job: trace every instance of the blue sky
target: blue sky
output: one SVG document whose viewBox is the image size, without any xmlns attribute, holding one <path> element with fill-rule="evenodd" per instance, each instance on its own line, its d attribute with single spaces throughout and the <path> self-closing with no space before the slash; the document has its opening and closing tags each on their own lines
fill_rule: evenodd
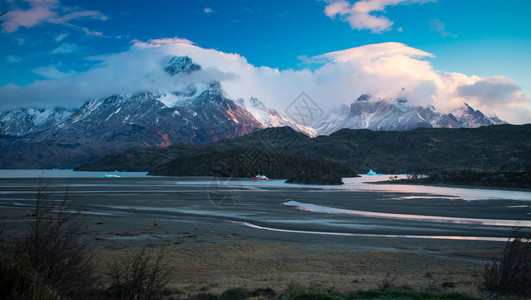
<svg viewBox="0 0 531 300">
<path fill-rule="evenodd" d="M 489 78 L 499 76 L 512 80 L 511 84 L 525 95 L 527 109 L 531 109 L 528 99 L 531 94 L 531 0 L 469 0 L 465 1 L 449 0 L 430 1 L 426 0 L 331 0 L 323 1 L 305 0 L 265 1 L 233 0 L 189 1 L 173 0 L 83 1 L 51 0 L 2 0 L 0 10 L 9 12 L 1 18 L 4 22 L 0 34 L 0 87 L 13 86 L 30 88 L 35 81 L 51 81 L 85 72 L 95 67 L 99 61 L 90 58 L 130 51 L 133 42 L 176 37 L 189 40 L 204 49 L 213 49 L 225 53 L 236 53 L 246 58 L 247 62 L 256 67 L 264 66 L 281 70 L 299 70 L 321 68 L 311 58 L 331 52 L 380 43 L 396 42 L 434 55 L 420 58 L 429 62 L 434 72 L 456 72 L 471 77 Z M 519 119 L 525 121 L 526 115 Z"/>
</svg>

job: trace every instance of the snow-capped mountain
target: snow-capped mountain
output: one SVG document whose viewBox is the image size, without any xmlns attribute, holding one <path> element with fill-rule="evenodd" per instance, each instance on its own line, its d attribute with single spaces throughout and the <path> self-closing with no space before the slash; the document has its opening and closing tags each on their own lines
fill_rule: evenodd
<svg viewBox="0 0 531 300">
<path fill-rule="evenodd" d="M 319 133 L 314 128 L 302 125 L 295 122 L 288 117 L 271 108 L 269 108 L 262 102 L 258 98 L 251 97 L 246 104 L 246 102 L 244 99 L 240 98 L 236 100 L 236 103 L 247 110 L 265 127 L 281 127 L 288 126 L 310 137 L 316 137 Z"/>
<path fill-rule="evenodd" d="M 172 76 L 181 73 L 187 73 L 189 74 L 195 71 L 201 70 L 201 66 L 193 62 L 191 58 L 187 56 L 169 56 L 165 65 L 163 69 Z"/>
<path fill-rule="evenodd" d="M 406 130 L 422 127 L 473 127 L 504 123 L 496 117 L 490 118 L 466 105 L 452 114 L 441 114 L 432 107 L 409 106 L 404 95 L 388 100 L 375 99 L 369 95 L 362 95 L 349 107 L 345 105 L 330 113 L 313 128 L 302 125 L 266 105 L 256 98 L 232 100 L 226 94 L 218 81 L 204 82 L 194 82 L 195 72 L 202 72 L 201 66 L 193 62 L 191 58 L 173 56 L 164 59 L 160 67 L 170 76 L 175 78 L 176 86 L 170 90 L 146 91 L 133 94 L 120 94 L 88 101 L 78 109 L 71 110 L 62 108 L 46 109 L 27 108 L 9 111 L 0 114 L 2 129 L 3 140 L 1 152 L 0 168 L 32 168 L 71 167 L 97 158 L 102 155 L 133 148 L 153 146 L 166 146 L 177 143 L 205 143 L 240 136 L 265 128 L 287 126 L 310 137 L 320 134 L 329 134 L 343 128 L 365 128 L 375 130 Z"/>
<path fill-rule="evenodd" d="M 144 127 L 163 132 L 173 132 L 169 141 L 161 141 L 162 144 L 185 142 L 203 142 L 217 140 L 221 138 L 237 136 L 259 129 L 269 127 L 289 126 L 312 137 L 317 135 L 317 131 L 297 123 L 269 108 L 254 98 L 249 106 L 237 105 L 225 95 L 220 82 L 214 81 L 209 83 L 190 83 L 184 87 L 169 91 L 154 91 L 138 93 L 134 95 L 123 94 L 88 101 L 79 109 L 68 110 L 63 108 L 41 109 L 26 108 L 7 112 L 0 114 L 0 119 L 4 124 L 4 133 L 20 136 L 39 132 L 31 139 L 42 140 L 53 137 L 82 139 L 92 135 L 107 137 L 128 136 L 132 128 Z M 172 76 L 180 75 L 184 76 L 201 70 L 201 66 L 193 62 L 190 57 L 169 56 L 163 60 L 162 69 Z M 205 131 L 205 136 L 197 135 L 200 131 Z M 145 141 L 147 145 L 161 144 Z M 152 135 L 144 139 L 154 139 Z M 164 124 L 171 125 L 167 130 Z M 128 134 L 120 134 L 122 131 Z"/>
<path fill-rule="evenodd" d="M 379 130 L 390 131 L 394 130 L 397 131 L 410 130 L 423 127 L 429 128 L 433 127 L 438 128 L 468 128 L 507 123 L 495 117 L 491 118 L 486 116 L 478 110 L 475 110 L 466 104 L 454 112 L 447 114 L 443 114 L 439 112 L 431 105 L 425 107 L 408 105 L 406 98 L 402 95 L 391 99 L 376 99 L 372 96 L 367 94 L 363 94 L 349 106 L 344 105 L 326 115 L 321 121 L 316 124 L 315 129 L 325 134 L 329 134 L 334 132 L 343 128 Z"/>
<path fill-rule="evenodd" d="M 34 135 L 32 139 L 38 141 L 54 140 L 71 141 L 89 141 L 94 140 L 95 142 L 117 144 L 122 148 L 137 146 L 167 146 L 171 144 L 185 142 L 198 143 L 214 141 L 225 138 L 235 137 L 264 128 L 251 114 L 224 96 L 219 82 L 212 82 L 209 87 L 197 97 L 178 102 L 174 107 L 167 107 L 160 99 L 165 98 L 166 94 L 145 92 L 132 95 L 117 95 L 106 98 L 92 100 L 86 103 L 76 112 L 56 125 Z"/>
<path fill-rule="evenodd" d="M 466 127 L 472 128 L 484 126 L 502 124 L 508 123 L 502 120 L 501 120 L 495 115 L 490 117 L 486 116 L 480 110 L 475 110 L 465 102 L 464 105 L 456 110 L 454 110 L 451 114 L 455 116 L 456 118 L 461 119 L 466 121 L 467 125 Z"/>
<path fill-rule="evenodd" d="M 120 94 L 88 101 L 77 110 L 54 109 L 48 110 L 23 109 L 2 114 L 3 132 L 10 134 L 10 140 L 5 142 L 1 150 L 7 159 L 0 160 L 0 167 L 36 167 L 71 167 L 103 155 L 132 148 L 154 146 L 167 146 L 177 143 L 202 143 L 240 136 L 271 126 L 291 126 L 296 130 L 316 137 L 317 131 L 298 124 L 255 101 L 249 107 L 253 113 L 244 105 L 240 105 L 229 99 L 218 81 L 213 81 L 208 83 L 192 82 L 186 77 L 192 73 L 201 71 L 201 66 L 195 63 L 188 57 L 168 57 L 160 67 L 177 80 L 176 89 L 168 91 L 149 91 L 132 94 Z"/>
<path fill-rule="evenodd" d="M 31 133 L 40 131 L 53 126 L 72 115 L 76 111 L 73 109 L 68 109 L 58 107 L 54 108 L 23 108 L 0 112 L 0 120 L 3 124 L 3 133 L 6 134 L 20 136 L 31 134 Z"/>
</svg>

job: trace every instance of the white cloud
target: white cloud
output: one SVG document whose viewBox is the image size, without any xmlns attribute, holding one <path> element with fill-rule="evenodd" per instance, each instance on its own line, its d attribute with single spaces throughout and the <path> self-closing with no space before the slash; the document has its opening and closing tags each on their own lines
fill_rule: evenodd
<svg viewBox="0 0 531 300">
<path fill-rule="evenodd" d="M 341 20 L 348 22 L 353 29 L 363 30 L 367 29 L 374 33 L 379 33 L 390 30 L 393 24 L 393 22 L 383 15 L 387 6 L 391 6 L 403 4 L 423 3 L 437 1 L 435 0 L 361 0 L 354 3 L 346 0 L 323 0 L 328 3 L 325 9 L 325 14 L 329 17 L 333 19 L 339 16 Z"/>
<path fill-rule="evenodd" d="M 104 21 L 108 19 L 104 14 L 98 11 L 90 10 L 85 10 L 75 7 L 62 6 L 59 0 L 23 0 L 29 5 L 29 9 L 22 9 L 12 4 L 13 8 L 8 11 L 3 20 L 2 26 L 5 33 L 11 33 L 15 32 L 21 27 L 31 28 L 40 25 L 47 23 L 56 24 L 60 24 L 79 29 L 83 29 L 81 27 L 71 24 L 70 21 L 81 19 L 91 19 L 102 20 Z"/>
<path fill-rule="evenodd" d="M 511 79 L 504 76 L 493 77 L 480 79 L 472 84 L 459 86 L 457 89 L 458 94 L 463 97 L 470 98 L 475 98 L 482 99 L 485 104 L 492 104 L 501 101 L 508 101 L 516 93 L 521 91 L 521 89 L 514 80 Z"/>
<path fill-rule="evenodd" d="M 50 66 L 36 68 L 31 71 L 47 79 L 56 79 L 60 78 L 73 74 L 72 72 L 66 73 L 59 70 L 54 65 L 50 65 Z"/>
<path fill-rule="evenodd" d="M 68 33 L 61 33 L 63 34 L 59 34 L 55 39 L 56 42 L 60 42 L 65 39 L 68 35 Z"/>
<path fill-rule="evenodd" d="M 59 78 L 39 81 L 25 86 L 8 85 L 0 88 L 1 109 L 26 105 L 57 105 L 78 106 L 90 98 L 105 97 L 119 93 L 133 93 L 141 91 L 173 91 L 193 82 L 207 83 L 211 80 L 219 80 L 231 99 L 256 97 L 281 112 L 304 90 L 324 111 L 354 101 L 361 93 L 370 93 L 382 98 L 395 97 L 402 88 L 406 88 L 409 101 L 416 105 L 434 105 L 439 111 L 448 112 L 466 102 L 485 113 L 497 113 L 500 118 L 515 123 L 531 122 L 531 100 L 523 94 L 515 82 L 505 77 L 482 78 L 463 74 L 434 70 L 429 60 L 436 59 L 433 54 L 399 43 L 385 43 L 358 47 L 311 57 L 303 57 L 306 63 L 314 65 L 313 69 L 281 70 L 265 66 L 253 66 L 242 55 L 203 48 L 186 39 L 173 38 L 145 41 L 134 41 L 130 49 L 124 52 L 88 58 L 98 63 L 95 67 L 85 72 L 76 74 L 55 71 L 51 68 L 34 70 L 44 76 Z M 169 55 L 188 56 L 202 66 L 202 71 L 186 75 L 171 77 L 162 70 L 162 61 Z"/>
<path fill-rule="evenodd" d="M 384 56 L 404 55 L 410 57 L 434 57 L 434 55 L 432 54 L 415 48 L 409 47 L 401 43 L 393 42 L 387 42 L 389 43 L 384 43 L 368 45 L 324 54 L 313 57 L 313 59 L 337 62 L 346 62 L 358 59 L 369 60 Z"/>
<path fill-rule="evenodd" d="M 52 52 L 52 54 L 67 54 L 75 52 L 79 50 L 80 48 L 77 44 L 73 43 L 62 43 L 59 47 L 55 48 Z"/>
<path fill-rule="evenodd" d="M 17 63 L 21 61 L 22 59 L 21 57 L 12 55 L 8 55 L 6 58 L 7 61 L 11 63 Z"/>
<path fill-rule="evenodd" d="M 429 21 L 430 29 L 435 32 L 438 32 L 441 36 L 442 37 L 453 36 L 451 37 L 457 38 L 457 35 L 455 34 L 451 34 L 450 32 L 446 31 L 446 26 L 443 22 L 438 19 L 434 19 Z"/>
<path fill-rule="evenodd" d="M 456 91 L 459 96 L 466 100 L 474 107 L 484 111 L 490 111 L 494 112 L 503 119 L 511 116 L 516 119 L 527 120 L 526 122 L 530 122 L 531 115 L 530 111 L 531 107 L 531 100 L 521 91 L 521 87 L 513 80 L 504 76 L 494 76 L 496 77 L 482 78 L 471 84 L 465 84 L 457 87 Z"/>
<path fill-rule="evenodd" d="M 207 14 L 213 13 L 215 12 L 212 8 L 208 7 L 205 7 L 203 10 L 204 13 Z"/>
</svg>

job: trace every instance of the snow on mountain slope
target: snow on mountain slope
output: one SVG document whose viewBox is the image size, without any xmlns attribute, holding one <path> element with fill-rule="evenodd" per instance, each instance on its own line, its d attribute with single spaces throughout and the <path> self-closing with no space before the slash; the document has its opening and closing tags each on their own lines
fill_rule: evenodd
<svg viewBox="0 0 531 300">
<path fill-rule="evenodd" d="M 394 131 L 410 130 L 423 127 L 450 128 L 470 128 L 505 123 L 496 117 L 490 118 L 467 105 L 449 114 L 443 114 L 435 110 L 434 106 L 427 106 L 425 107 L 408 105 L 404 94 L 391 99 L 377 99 L 373 96 L 365 94 L 360 97 L 349 106 L 343 106 L 327 114 L 315 127 L 319 131 L 327 135 L 343 128 Z"/>
<path fill-rule="evenodd" d="M 506 124 L 506 122 L 499 119 L 497 116 L 489 117 L 485 115 L 479 110 L 475 110 L 470 106 L 466 102 L 464 105 L 451 113 L 453 115 L 458 119 L 465 120 L 468 125 L 468 127 L 472 128 L 476 127 L 492 125 L 501 124 Z"/>
<path fill-rule="evenodd" d="M 193 62 L 191 58 L 187 56 L 169 56 L 163 68 L 165 72 L 166 72 L 173 76 L 182 73 L 187 73 L 189 74 L 195 71 L 201 70 L 201 66 Z"/>
<path fill-rule="evenodd" d="M 271 108 L 269 108 L 262 102 L 258 98 L 251 97 L 248 101 L 248 105 L 245 100 L 240 98 L 236 102 L 237 104 L 246 109 L 265 127 L 281 127 L 288 126 L 299 132 L 300 132 L 310 137 L 316 137 L 319 133 L 313 128 L 299 124 L 288 117 Z"/>
<path fill-rule="evenodd" d="M 76 111 L 72 109 L 58 108 L 21 108 L 7 111 L 0 112 L 0 120 L 3 124 L 3 133 L 13 135 L 22 136 L 43 130 L 59 123 L 70 116 Z"/>
<path fill-rule="evenodd" d="M 224 97 L 220 84 L 216 82 L 212 82 L 207 90 L 197 97 L 178 102 L 175 106 L 169 107 L 159 100 L 165 95 L 158 93 L 143 92 L 131 95 L 118 95 L 89 101 L 70 117 L 32 137 L 34 141 L 58 140 L 63 141 L 75 141 L 116 144 L 121 148 L 136 146 L 152 146 L 156 145 L 165 146 L 175 143 L 190 142 L 208 142 L 242 135 L 264 128 L 248 111 L 242 109 L 232 101 Z"/>
<path fill-rule="evenodd" d="M 256 98 L 232 100 L 228 98 L 219 82 L 201 82 L 193 78 L 202 71 L 201 65 L 196 64 L 189 56 L 168 56 L 161 63 L 161 68 L 170 76 L 174 77 L 176 84 L 172 90 L 146 91 L 134 94 L 121 94 L 99 99 L 90 100 L 78 109 L 71 110 L 62 108 L 46 109 L 25 108 L 0 113 L 0 119 L 3 123 L 4 133 L 19 136 L 26 136 L 31 140 L 59 139 L 64 140 L 85 140 L 92 136 L 100 136 L 107 140 L 119 139 L 125 142 L 133 136 L 138 140 L 143 140 L 141 145 L 157 145 L 161 143 L 161 139 L 170 143 L 187 142 L 201 142 L 236 136 L 263 128 L 288 126 L 310 137 L 314 137 L 321 133 L 329 134 L 343 128 L 382 130 L 408 130 L 420 127 L 474 127 L 506 123 L 495 117 L 490 118 L 467 105 L 449 114 L 441 114 L 432 106 L 422 107 L 408 105 L 406 91 L 402 90 L 397 97 L 390 99 L 377 99 L 369 94 L 362 95 L 349 106 L 344 105 L 330 112 L 319 122 L 313 128 L 299 124 L 289 117 L 267 106 Z M 148 137 L 137 136 L 138 132 L 151 133 Z M 132 139 L 128 144 L 137 144 Z"/>
</svg>

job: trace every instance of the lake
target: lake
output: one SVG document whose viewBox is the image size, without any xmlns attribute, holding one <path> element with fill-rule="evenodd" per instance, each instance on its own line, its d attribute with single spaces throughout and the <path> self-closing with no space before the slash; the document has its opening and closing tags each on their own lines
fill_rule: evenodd
<svg viewBox="0 0 531 300">
<path fill-rule="evenodd" d="M 287 184 L 282 180 L 254 181 L 247 179 L 196 177 L 152 177 L 140 172 L 80 172 L 65 170 L 0 170 L 0 206 L 11 211 L 27 211 L 32 208 L 40 186 L 52 201 L 60 201 L 67 195 L 73 202 L 82 204 L 83 213 L 111 228 L 117 228 L 131 232 L 139 229 L 143 223 L 166 223 L 168 228 L 197 228 L 205 230 L 209 228 L 223 228 L 227 230 L 241 232 L 253 238 L 263 239 L 284 238 L 290 240 L 313 242 L 317 239 L 329 239 L 333 242 L 348 245 L 355 237 L 490 241 L 503 242 L 514 226 L 531 227 L 531 192 L 488 189 L 477 189 L 387 184 L 371 184 L 375 181 L 387 180 L 388 176 L 365 176 L 344 179 L 345 184 L 340 186 L 330 186 Z M 121 239 L 103 232 L 104 239 Z M 141 240 L 144 235 L 136 235 L 131 239 Z M 166 236 L 172 236 L 169 229 Z"/>
</svg>

